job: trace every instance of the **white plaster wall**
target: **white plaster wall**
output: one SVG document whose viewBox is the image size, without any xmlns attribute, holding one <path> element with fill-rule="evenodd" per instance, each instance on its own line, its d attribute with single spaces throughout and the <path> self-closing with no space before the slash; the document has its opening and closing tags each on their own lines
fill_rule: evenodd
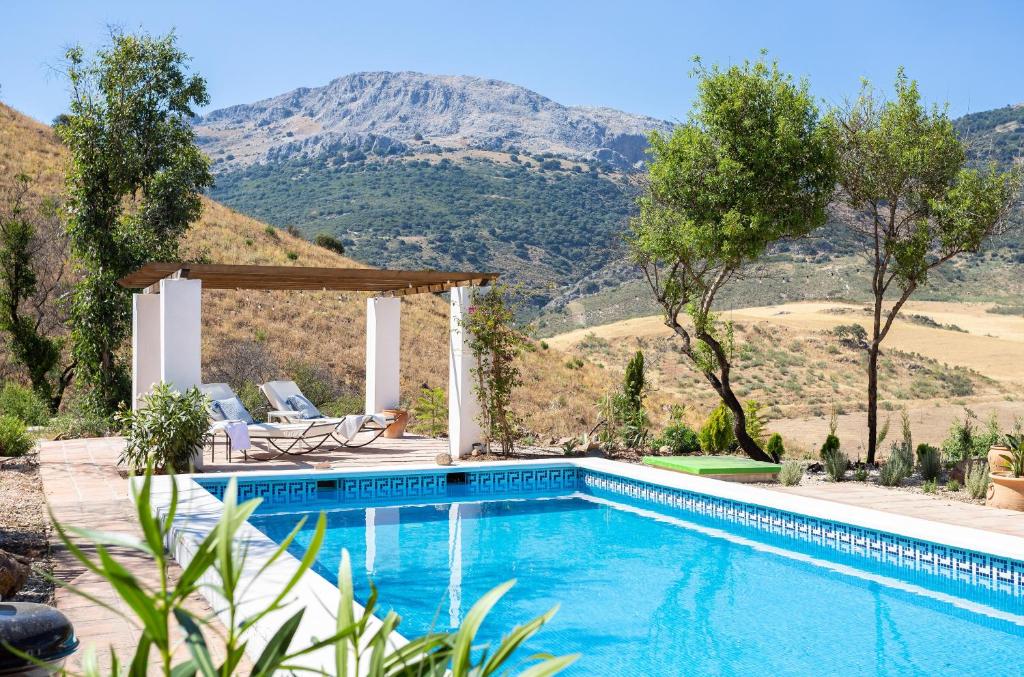
<svg viewBox="0 0 1024 677">
<path fill-rule="evenodd" d="M 449 407 L 449 439 L 450 453 L 454 460 L 471 451 L 473 444 L 481 441 L 481 430 L 477 419 L 480 412 L 480 408 L 473 385 L 474 381 L 472 370 L 476 363 L 468 344 L 468 338 L 462 323 L 463 318 L 471 305 L 474 287 L 458 287 L 451 290 L 450 319 L 449 385 L 448 389 Z"/>
<path fill-rule="evenodd" d="M 367 300 L 366 352 L 366 387 L 365 404 L 367 413 L 377 413 L 386 409 L 399 407 L 400 399 L 400 321 L 401 299 L 393 297 L 375 297 Z"/>
<path fill-rule="evenodd" d="M 201 384 L 201 281 L 184 279 L 165 279 L 160 281 L 160 379 L 180 391 Z"/>
<path fill-rule="evenodd" d="M 140 398 L 150 392 L 152 386 L 160 381 L 161 375 L 160 296 L 153 294 L 135 293 L 133 297 L 132 334 L 132 408 L 138 410 Z"/>
</svg>

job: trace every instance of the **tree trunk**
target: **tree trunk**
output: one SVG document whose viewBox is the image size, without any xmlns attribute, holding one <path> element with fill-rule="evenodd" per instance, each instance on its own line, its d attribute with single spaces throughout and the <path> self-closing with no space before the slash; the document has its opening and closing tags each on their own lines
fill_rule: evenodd
<svg viewBox="0 0 1024 677">
<path fill-rule="evenodd" d="M 873 341 L 869 349 L 868 369 L 868 402 L 867 406 L 868 432 L 867 464 L 875 464 L 877 441 L 877 407 L 878 385 L 878 373 L 877 364 L 879 352 L 878 341 Z"/>
<path fill-rule="evenodd" d="M 729 383 L 724 383 L 720 393 L 723 401 L 733 414 L 733 431 L 740 448 L 751 458 L 758 461 L 771 462 L 775 460 L 761 448 L 757 441 L 750 437 L 746 430 L 746 417 L 742 405 L 733 392 Z"/>
</svg>

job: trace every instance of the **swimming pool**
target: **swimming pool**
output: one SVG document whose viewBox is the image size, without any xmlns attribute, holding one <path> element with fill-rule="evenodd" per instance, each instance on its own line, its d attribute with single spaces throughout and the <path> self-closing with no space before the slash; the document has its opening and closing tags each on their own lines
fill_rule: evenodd
<svg viewBox="0 0 1024 677">
<path fill-rule="evenodd" d="M 514 577 L 518 582 L 484 625 L 482 638 L 491 638 L 559 603 L 560 611 L 529 648 L 584 655 L 570 672 L 577 674 L 815 674 L 1020 674 L 1019 665 L 1006 657 L 1024 655 L 1024 562 L 1007 556 L 1020 542 L 864 511 L 661 471 L 590 460 L 567 464 L 472 466 L 449 473 L 435 468 L 414 472 L 348 473 L 239 478 L 239 497 L 264 496 L 264 502 L 249 524 L 272 541 L 279 542 L 302 516 L 327 511 L 328 533 L 315 572 L 333 584 L 342 547 L 352 555 L 357 597 L 368 593 L 368 576 L 379 587 L 381 607 L 399 612 L 405 635 L 456 627 L 472 603 L 496 584 Z M 315 519 L 292 545 L 292 554 L 302 556 Z M 227 481 L 203 478 L 197 480 L 215 498 Z M 844 515 L 850 522 L 823 519 L 823 510 Z M 891 530 L 869 528 L 872 517 Z M 960 547 L 990 545 L 989 552 Z"/>
</svg>

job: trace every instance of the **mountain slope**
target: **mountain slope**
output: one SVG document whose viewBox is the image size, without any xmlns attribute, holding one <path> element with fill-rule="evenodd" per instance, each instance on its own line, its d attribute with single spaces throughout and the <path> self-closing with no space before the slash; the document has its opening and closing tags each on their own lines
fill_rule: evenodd
<svg viewBox="0 0 1024 677">
<path fill-rule="evenodd" d="M 525 88 L 502 81 L 464 76 L 439 76 L 410 72 L 364 72 L 343 76 L 322 87 L 297 89 L 273 98 L 214 111 L 195 121 L 200 141 L 220 169 L 235 168 L 262 161 L 289 159 L 296 156 L 318 157 L 360 152 L 388 155 L 399 154 L 425 142 L 450 147 L 568 155 L 576 159 L 593 159 L 628 168 L 642 160 L 649 130 L 670 128 L 667 122 L 604 108 L 566 107 Z"/>
<path fill-rule="evenodd" d="M 205 380 L 227 380 L 237 386 L 248 380 L 263 380 L 294 375 L 298 369 L 317 372 L 349 400 L 360 400 L 365 380 L 365 300 L 370 294 L 345 292 L 271 292 L 207 290 L 203 296 L 203 368 Z M 312 266 L 364 266 L 206 199 L 202 216 L 187 235 L 184 248 L 188 256 L 212 262 Z M 529 429 L 543 436 L 577 434 L 596 417 L 593 404 L 606 387 L 605 374 L 592 364 L 566 366 L 567 356 L 557 351 L 538 348 L 524 357 L 524 388 L 520 389 L 515 406 L 525 416 Z M 447 385 L 448 307 L 442 296 L 418 295 L 403 299 L 401 366 L 403 402 L 410 402 L 423 384 Z M 21 171 L 35 178 L 35 196 L 54 196 L 62 190 L 66 151 L 49 128 L 0 103 L 0 192 Z M 0 378 L 20 378 L 20 374 L 8 364 L 0 373 Z M 0 366 L 5 352 L 0 342 Z"/>
</svg>

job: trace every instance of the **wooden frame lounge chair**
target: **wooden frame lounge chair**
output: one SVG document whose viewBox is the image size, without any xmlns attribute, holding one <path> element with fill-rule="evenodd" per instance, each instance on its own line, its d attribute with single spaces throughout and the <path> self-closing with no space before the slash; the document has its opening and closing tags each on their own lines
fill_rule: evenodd
<svg viewBox="0 0 1024 677">
<path fill-rule="evenodd" d="M 333 439 L 339 422 L 328 419 L 321 419 L 295 423 L 248 423 L 247 427 L 250 439 L 265 442 L 278 452 L 269 458 L 253 459 L 260 461 L 270 461 L 285 455 L 304 455 L 316 450 L 329 440 Z M 223 437 L 226 447 L 226 453 L 229 463 L 231 459 L 231 443 L 225 429 L 227 420 L 216 403 L 238 397 L 226 383 L 200 384 L 199 388 L 212 402 L 210 409 L 212 446 L 215 453 L 218 438 Z M 239 400 L 238 406 L 246 417 L 251 420 L 251 416 L 241 405 Z M 244 461 L 249 461 L 248 449 L 242 449 Z"/>
<path fill-rule="evenodd" d="M 268 413 L 268 420 L 277 419 L 289 423 L 308 423 L 312 421 L 332 422 L 337 426 L 331 437 L 344 447 L 355 448 L 366 446 L 379 438 L 394 421 L 394 417 L 378 414 L 355 415 L 338 418 L 324 417 L 303 394 L 295 382 L 289 380 L 269 381 L 259 386 L 272 408 Z M 372 433 L 368 440 L 357 443 L 353 440 L 360 433 Z M 304 402 L 307 408 L 305 412 L 301 411 L 298 402 Z"/>
</svg>

